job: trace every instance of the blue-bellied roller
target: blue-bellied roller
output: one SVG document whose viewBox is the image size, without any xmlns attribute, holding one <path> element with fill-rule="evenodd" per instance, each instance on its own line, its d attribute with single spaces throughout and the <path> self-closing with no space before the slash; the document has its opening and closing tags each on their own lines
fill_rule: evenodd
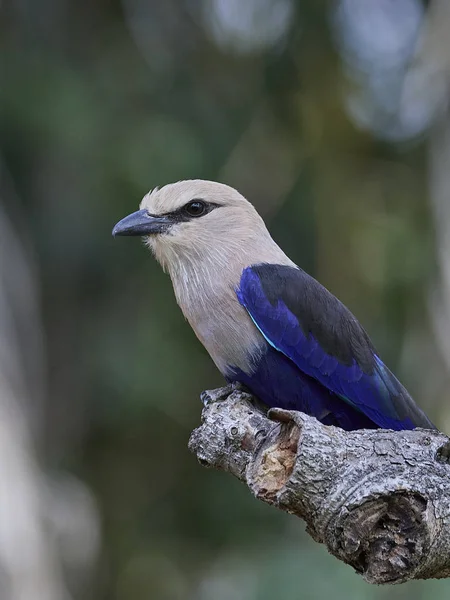
<svg viewBox="0 0 450 600">
<path fill-rule="evenodd" d="M 294 263 L 274 241 L 257 211 L 238 191 L 224 184 L 201 180 L 179 181 L 149 192 L 143 199 L 139 210 L 119 221 L 113 229 L 113 236 L 142 236 L 165 271 L 170 275 L 178 304 L 196 334 L 227 381 L 241 383 L 267 406 L 298 410 L 313 416 L 326 425 L 333 425 L 348 430 L 371 428 L 399 430 L 419 427 L 433 429 L 432 423 L 381 359 L 365 330 L 354 316 L 334 295 Z"/>
</svg>

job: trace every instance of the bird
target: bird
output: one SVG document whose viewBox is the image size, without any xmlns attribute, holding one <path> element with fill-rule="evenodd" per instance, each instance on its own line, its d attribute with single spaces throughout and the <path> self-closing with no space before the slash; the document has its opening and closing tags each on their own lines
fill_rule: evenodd
<svg viewBox="0 0 450 600">
<path fill-rule="evenodd" d="M 140 236 L 171 279 L 176 299 L 181 311 L 219 370 L 228 382 L 246 388 L 267 407 L 301 411 L 328 425 L 347 430 L 383 428 L 397 431 L 419 428 L 435 429 L 434 425 L 382 360 L 365 330 L 348 308 L 326 288 L 292 261 L 272 238 L 262 218 L 252 204 L 234 188 L 219 182 L 194 179 L 168 184 L 145 195 L 138 210 L 119 221 L 113 228 L 113 236 Z"/>
</svg>

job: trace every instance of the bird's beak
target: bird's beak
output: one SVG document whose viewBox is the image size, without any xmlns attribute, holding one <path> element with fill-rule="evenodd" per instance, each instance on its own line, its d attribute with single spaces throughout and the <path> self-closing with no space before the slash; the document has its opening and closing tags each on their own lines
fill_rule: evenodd
<svg viewBox="0 0 450 600">
<path fill-rule="evenodd" d="M 162 216 L 153 216 L 148 213 L 147 210 L 143 209 L 135 212 L 127 216 L 118 222 L 114 227 L 112 231 L 112 236 L 144 236 L 166 232 L 172 223 L 168 217 Z"/>
</svg>

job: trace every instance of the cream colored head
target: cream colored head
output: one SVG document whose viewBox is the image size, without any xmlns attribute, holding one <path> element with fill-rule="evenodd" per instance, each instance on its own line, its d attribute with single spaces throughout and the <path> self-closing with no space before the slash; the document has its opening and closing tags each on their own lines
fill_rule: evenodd
<svg viewBox="0 0 450 600">
<path fill-rule="evenodd" d="M 146 238 L 146 242 L 164 268 L 171 272 L 186 261 L 197 262 L 214 259 L 217 268 L 231 259 L 234 253 L 243 253 L 248 246 L 255 243 L 256 239 L 269 236 L 265 224 L 253 206 L 236 190 L 226 185 L 216 182 L 200 180 L 188 180 L 166 185 L 160 189 L 156 188 L 145 196 L 139 207 L 153 217 L 159 217 L 166 220 L 166 224 L 161 223 L 161 229 L 149 234 Z M 197 216 L 190 214 L 193 201 L 204 207 L 202 213 Z"/>
<path fill-rule="evenodd" d="M 143 198 L 139 210 L 120 221 L 113 230 L 113 235 L 142 235 L 159 262 L 171 277 L 177 301 L 185 316 L 221 371 L 225 373 L 229 365 L 234 365 L 245 372 L 251 372 L 253 357 L 257 355 L 264 342 L 263 338 L 244 308 L 238 302 L 236 291 L 244 268 L 252 264 L 261 263 L 285 264 L 295 266 L 272 239 L 262 219 L 251 204 L 236 190 L 224 184 L 200 180 L 190 180 L 174 183 L 152 191 Z"/>
<path fill-rule="evenodd" d="M 144 196 L 139 208 L 148 210 L 150 214 L 156 214 L 156 215 L 168 213 L 178 210 L 193 200 L 201 200 L 205 202 L 214 202 L 220 204 L 221 207 L 229 207 L 249 209 L 254 213 L 256 212 L 252 205 L 235 189 L 225 184 L 206 180 L 197 179 L 180 181 L 166 185 L 161 188 L 157 187 Z"/>
</svg>

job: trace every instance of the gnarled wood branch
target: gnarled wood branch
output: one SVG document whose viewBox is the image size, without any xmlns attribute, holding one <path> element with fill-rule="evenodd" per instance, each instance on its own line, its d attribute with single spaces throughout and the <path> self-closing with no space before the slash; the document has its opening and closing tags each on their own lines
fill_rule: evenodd
<svg viewBox="0 0 450 600">
<path fill-rule="evenodd" d="M 450 439 L 440 432 L 418 429 L 411 431 L 363 430 L 347 432 L 335 427 L 324 426 L 314 418 L 299 412 L 272 408 L 268 417 L 247 392 L 229 387 L 205 392 L 201 426 L 192 433 L 189 445 L 201 464 L 230 472 L 244 482 L 257 498 L 305 520 L 308 533 L 318 542 L 325 544 L 331 554 L 350 565 L 370 583 L 400 583 L 412 579 L 442 578 L 450 575 Z"/>
</svg>

